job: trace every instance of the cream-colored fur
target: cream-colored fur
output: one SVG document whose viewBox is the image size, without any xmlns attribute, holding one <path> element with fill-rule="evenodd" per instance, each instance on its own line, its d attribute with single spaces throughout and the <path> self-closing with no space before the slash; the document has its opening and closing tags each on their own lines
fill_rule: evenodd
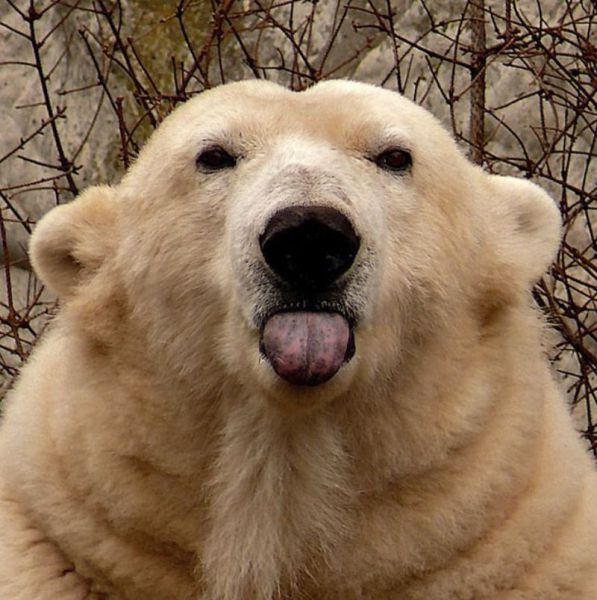
<svg viewBox="0 0 597 600">
<path fill-rule="evenodd" d="M 143 600 L 448 599 L 585 600 L 597 594 L 597 480 L 591 460 L 573 430 L 567 410 L 542 354 L 542 320 L 533 307 L 529 289 L 553 259 L 559 240 L 559 218 L 553 202 L 531 182 L 489 175 L 469 163 L 433 117 L 397 94 L 356 83 L 328 81 L 296 94 L 266 82 L 243 82 L 208 91 L 179 108 L 161 125 L 119 186 L 92 188 L 71 204 L 54 209 L 41 221 L 32 238 L 32 262 L 42 280 L 61 297 L 61 310 L 8 398 L 0 438 L 0 598 L 10 600 L 138 599 Z M 278 377 L 259 351 L 259 315 L 271 305 L 274 292 L 265 283 L 258 239 L 273 212 L 296 203 L 334 207 L 350 219 L 361 238 L 361 250 L 347 278 L 346 295 L 357 316 L 354 332 L 357 354 L 327 383 L 313 387 L 294 386 Z M 371 159 L 394 145 L 411 150 L 413 167 L 401 175 L 383 170 Z M 217 144 L 238 158 L 236 166 L 209 173 L 194 161 L 202 149 Z"/>
</svg>

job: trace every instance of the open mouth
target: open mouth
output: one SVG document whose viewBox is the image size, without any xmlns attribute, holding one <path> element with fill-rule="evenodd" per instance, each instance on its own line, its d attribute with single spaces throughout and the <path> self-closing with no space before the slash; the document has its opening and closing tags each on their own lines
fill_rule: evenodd
<svg viewBox="0 0 597 600">
<path fill-rule="evenodd" d="M 262 328 L 260 344 L 261 350 L 279 377 L 295 385 L 314 386 L 322 384 L 334 377 L 341 367 L 351 359 L 355 352 L 354 337 L 352 327 L 347 318 L 337 312 L 323 312 L 300 310 L 275 313 L 266 320 Z"/>
<path fill-rule="evenodd" d="M 331 206 L 295 205 L 280 209 L 270 218 L 259 238 L 259 246 L 265 263 L 274 279 L 277 292 L 294 300 L 291 304 L 284 300 L 262 321 L 260 347 L 263 354 L 279 377 L 295 385 L 315 386 L 328 382 L 355 353 L 353 329 L 354 320 L 348 311 L 343 310 L 347 273 L 352 267 L 360 247 L 360 238 L 355 228 L 346 215 Z"/>
</svg>

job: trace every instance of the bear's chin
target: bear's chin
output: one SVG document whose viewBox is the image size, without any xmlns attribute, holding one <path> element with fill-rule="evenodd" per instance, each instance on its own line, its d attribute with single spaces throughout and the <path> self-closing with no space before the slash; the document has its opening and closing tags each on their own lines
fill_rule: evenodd
<svg viewBox="0 0 597 600">
<path fill-rule="evenodd" d="M 260 351 L 252 374 L 268 402 L 280 409 L 292 412 L 309 412 L 319 409 L 324 405 L 338 399 L 349 391 L 354 380 L 359 356 L 353 356 L 348 362 L 344 363 L 336 373 L 327 381 L 314 385 L 298 385 L 288 381 L 278 375 L 269 361 Z"/>
</svg>

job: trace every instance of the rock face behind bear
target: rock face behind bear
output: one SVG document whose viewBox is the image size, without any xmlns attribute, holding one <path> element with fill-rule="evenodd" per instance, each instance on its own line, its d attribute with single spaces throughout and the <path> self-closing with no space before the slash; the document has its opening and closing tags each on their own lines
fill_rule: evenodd
<svg viewBox="0 0 597 600">
<path fill-rule="evenodd" d="M 72 203 L 53 209 L 34 230 L 30 257 L 37 274 L 60 299 L 61 309 L 9 396 L 0 432 L 0 597 L 13 600 L 86 598 L 222 600 L 367 599 L 590 599 L 597 590 L 595 469 L 578 438 L 543 354 L 543 324 L 528 291 L 554 258 L 560 235 L 559 215 L 549 196 L 528 181 L 489 175 L 468 162 L 432 115 L 391 91 L 334 80 L 296 94 L 266 81 L 224 85 L 187 102 L 163 122 L 119 185 L 90 188 Z"/>
</svg>

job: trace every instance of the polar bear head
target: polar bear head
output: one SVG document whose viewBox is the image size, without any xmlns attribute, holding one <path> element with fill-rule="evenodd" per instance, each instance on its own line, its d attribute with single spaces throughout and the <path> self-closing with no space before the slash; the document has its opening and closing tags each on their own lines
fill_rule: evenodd
<svg viewBox="0 0 597 600">
<path fill-rule="evenodd" d="M 418 356 L 416 351 L 435 339 L 435 351 L 454 357 L 454 345 L 472 343 L 500 309 L 526 301 L 528 289 L 552 261 L 559 242 L 559 216 L 555 205 L 543 191 L 529 181 L 489 175 L 466 160 L 451 137 L 429 113 L 396 93 L 355 82 L 328 81 L 297 94 L 268 82 L 252 81 L 226 85 L 206 92 L 184 104 L 161 124 L 119 186 L 91 188 L 75 201 L 52 210 L 37 227 L 32 240 L 32 262 L 39 275 L 64 303 L 61 319 L 127 364 L 140 365 L 192 393 L 219 393 L 224 383 L 261 391 L 276 404 L 311 407 L 352 392 L 382 387 Z"/>
</svg>

